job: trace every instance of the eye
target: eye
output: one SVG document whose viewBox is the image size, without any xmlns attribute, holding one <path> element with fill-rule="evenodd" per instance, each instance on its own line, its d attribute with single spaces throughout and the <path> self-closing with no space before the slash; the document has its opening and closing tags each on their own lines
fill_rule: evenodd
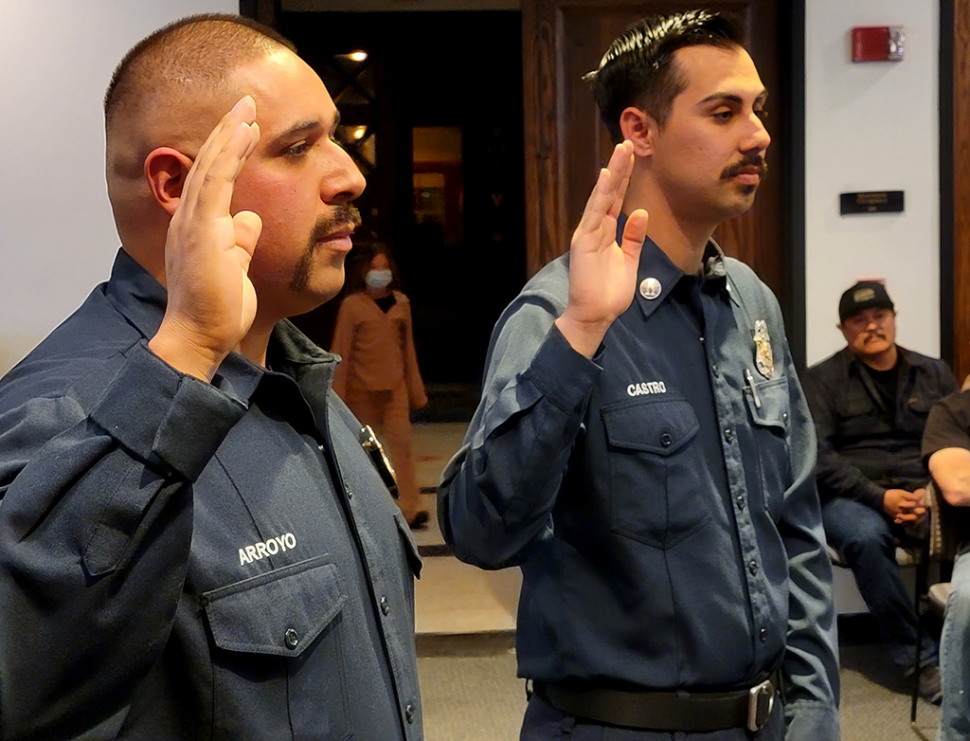
<svg viewBox="0 0 970 741">
<path fill-rule="evenodd" d="M 759 117 L 763 121 L 767 120 L 769 114 L 767 110 L 763 108 L 759 109 L 754 110 L 755 115 Z"/>
<path fill-rule="evenodd" d="M 735 113 L 732 109 L 719 109 L 712 114 L 712 117 L 719 122 L 728 122 L 734 117 Z"/>
<path fill-rule="evenodd" d="M 289 146 L 284 151 L 284 155 L 290 157 L 298 157 L 304 155 L 309 149 L 311 145 L 309 142 L 304 140 Z"/>
</svg>

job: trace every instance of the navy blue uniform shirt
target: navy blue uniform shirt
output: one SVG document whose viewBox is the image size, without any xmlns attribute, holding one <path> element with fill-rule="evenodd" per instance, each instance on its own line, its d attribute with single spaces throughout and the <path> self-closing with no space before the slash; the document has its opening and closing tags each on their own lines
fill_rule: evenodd
<svg viewBox="0 0 970 741">
<path fill-rule="evenodd" d="M 419 565 L 408 527 L 357 440 L 358 424 L 329 387 L 336 358 L 316 347 L 287 322 L 278 325 L 270 342 L 267 372 L 235 353 L 226 358 L 211 385 L 179 374 L 148 351 L 146 340 L 156 333 L 164 312 L 165 290 L 123 251 L 108 283 L 97 288 L 83 305 L 0 383 L 0 739 L 104 738 L 149 739 L 314 739 L 320 741 L 421 741 L 422 730 L 413 635 L 413 576 Z"/>
<path fill-rule="evenodd" d="M 649 238 L 641 251 L 637 293 L 629 309 L 614 322 L 592 361 L 572 349 L 553 323 L 566 307 L 569 263 L 567 254 L 539 271 L 499 319 L 490 346 L 483 396 L 462 448 L 444 472 L 439 492 L 439 517 L 447 540 L 461 559 L 490 569 L 519 564 L 524 576 L 516 631 L 519 674 L 533 680 L 586 682 L 598 686 L 701 690 L 749 687 L 780 666 L 790 740 L 829 741 L 838 738 L 838 671 L 830 566 L 825 550 L 814 472 L 816 446 L 813 425 L 791 360 L 777 301 L 747 267 L 709 246 L 703 277 L 685 276 Z"/>
</svg>

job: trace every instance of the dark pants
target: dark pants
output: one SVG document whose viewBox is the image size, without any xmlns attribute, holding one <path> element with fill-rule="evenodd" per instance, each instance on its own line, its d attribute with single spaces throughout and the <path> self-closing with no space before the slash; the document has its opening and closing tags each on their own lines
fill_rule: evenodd
<svg viewBox="0 0 970 741">
<path fill-rule="evenodd" d="M 771 716 L 767 725 L 756 734 L 741 728 L 707 733 L 657 732 L 623 728 L 578 720 L 561 712 L 544 700 L 533 694 L 527 706 L 519 741 L 655 741 L 783 741 L 785 733 L 784 713 L 780 698 L 776 697 Z"/>
<path fill-rule="evenodd" d="M 849 499 L 834 498 L 822 506 L 823 525 L 828 542 L 854 574 L 859 590 L 879 629 L 881 640 L 888 644 L 893 661 L 902 669 L 913 669 L 917 631 L 917 623 L 912 599 L 902 580 L 896 560 L 896 534 L 887 518 L 867 505 Z M 921 653 L 921 665 L 936 664 L 938 653 L 935 643 L 925 633 Z"/>
</svg>

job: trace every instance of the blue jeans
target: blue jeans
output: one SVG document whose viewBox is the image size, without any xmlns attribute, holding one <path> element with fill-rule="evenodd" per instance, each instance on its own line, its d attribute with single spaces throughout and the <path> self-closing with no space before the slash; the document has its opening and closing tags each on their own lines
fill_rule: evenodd
<svg viewBox="0 0 970 741">
<path fill-rule="evenodd" d="M 947 604 L 940 646 L 940 660 L 943 695 L 939 733 L 939 741 L 964 741 L 970 737 L 970 660 L 970 635 L 970 548 L 964 548 L 956 558 L 951 579 L 951 591 Z"/>
<path fill-rule="evenodd" d="M 853 572 L 861 594 L 869 610 L 876 620 L 882 641 L 889 645 L 892 661 L 904 670 L 911 670 L 914 664 L 917 633 L 917 622 L 912 599 L 902 580 L 895 556 L 896 538 L 888 518 L 866 505 L 853 500 L 836 497 L 822 506 L 823 525 L 829 545 L 837 551 L 843 561 Z M 921 666 L 936 664 L 938 660 L 938 650 L 932 639 L 924 632 L 921 651 Z"/>
</svg>

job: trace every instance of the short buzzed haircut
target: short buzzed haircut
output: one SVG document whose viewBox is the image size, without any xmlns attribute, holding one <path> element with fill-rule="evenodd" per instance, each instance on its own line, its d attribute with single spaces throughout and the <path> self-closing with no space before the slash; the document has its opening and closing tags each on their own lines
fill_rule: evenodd
<svg viewBox="0 0 970 741">
<path fill-rule="evenodd" d="M 295 53 L 293 44 L 268 27 L 238 16 L 225 14 L 187 16 L 151 34 L 133 47 L 116 68 L 105 96 L 106 178 L 109 198 L 122 243 L 128 246 L 135 244 L 144 228 L 145 206 L 152 202 L 151 192 L 145 180 L 144 169 L 147 156 L 158 147 L 171 147 L 191 157 L 227 110 L 244 93 L 233 75 L 240 68 L 282 52 Z"/>
<path fill-rule="evenodd" d="M 205 89 L 218 89 L 230 72 L 242 63 L 261 57 L 283 48 L 295 52 L 295 46 L 271 28 L 244 17 L 226 14 L 201 14 L 180 19 L 154 32 L 130 49 L 115 70 L 105 96 L 104 105 L 106 129 L 110 130 L 112 122 L 118 113 L 132 106 L 137 107 L 143 99 L 162 87 L 189 84 Z"/>
<path fill-rule="evenodd" d="M 618 122 L 624 108 L 635 106 L 646 112 L 663 128 L 672 109 L 674 99 L 687 88 L 688 81 L 674 63 L 674 53 L 683 47 L 705 45 L 728 49 L 742 47 L 743 38 L 737 25 L 724 15 L 704 10 L 695 10 L 676 14 L 651 16 L 636 22 L 611 44 L 596 70 L 585 77 L 592 82 L 593 93 L 603 121 L 615 144 L 624 139 Z"/>
</svg>

